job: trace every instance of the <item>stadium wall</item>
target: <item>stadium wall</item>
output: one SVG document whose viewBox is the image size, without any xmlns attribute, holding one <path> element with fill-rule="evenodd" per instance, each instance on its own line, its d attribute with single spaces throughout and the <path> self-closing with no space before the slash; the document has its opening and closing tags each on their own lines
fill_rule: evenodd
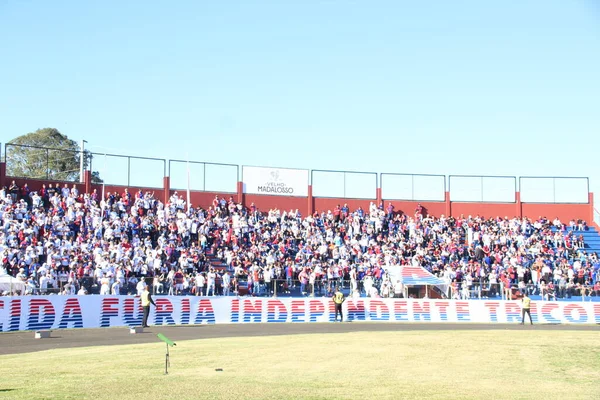
<svg viewBox="0 0 600 400">
<path fill-rule="evenodd" d="M 423 201 L 382 198 L 380 187 L 373 194 L 373 199 L 363 199 L 316 197 L 312 196 L 312 186 L 308 185 L 308 196 L 285 196 L 250 194 L 243 192 L 243 182 L 237 182 L 237 192 L 190 191 L 191 202 L 196 207 L 208 208 L 216 195 L 228 199 L 231 195 L 237 201 L 248 207 L 253 203 L 262 211 L 277 208 L 288 211 L 297 209 L 305 216 L 314 212 L 326 212 L 333 209 L 338 205 L 348 204 L 349 208 L 353 210 L 360 207 L 367 211 L 371 202 L 378 204 L 392 202 L 397 210 L 412 216 L 419 203 L 431 215 L 438 217 L 442 215 L 458 217 L 472 215 L 486 217 L 519 217 L 526 216 L 532 218 L 543 216 L 552 219 L 557 217 L 563 221 L 574 219 L 583 219 L 594 225 L 593 193 L 588 193 L 588 203 L 531 203 L 521 202 L 519 192 L 515 193 L 515 202 L 508 203 L 488 202 L 463 202 L 450 200 L 450 192 L 444 192 L 444 201 Z M 127 186 L 133 193 L 139 189 L 152 192 L 165 203 L 174 192 L 171 188 L 169 176 L 163 178 L 163 187 L 141 187 L 105 184 L 104 191 L 122 193 Z M 66 183 L 71 187 L 73 182 L 52 181 L 11 177 L 6 175 L 5 163 L 0 163 L 0 185 L 7 186 L 13 179 L 20 186 L 27 182 L 31 190 L 39 190 L 43 184 L 58 183 L 61 187 Z M 91 171 L 86 171 L 83 182 L 75 182 L 79 192 L 89 192 L 95 188 L 101 194 L 103 185 L 91 183 Z M 179 193 L 185 196 L 185 191 L 179 190 Z"/>
<path fill-rule="evenodd" d="M 335 317 L 334 303 L 328 298 L 264 298 L 157 296 L 148 321 L 153 325 L 193 325 L 204 324 L 333 322 Z M 0 298 L 0 331 L 141 326 L 143 312 L 139 297 L 129 296 L 26 296 Z M 521 319 L 520 303 L 515 301 L 484 301 L 373 299 L 348 299 L 343 305 L 345 321 L 385 322 L 478 323 L 519 323 Z M 600 303 L 568 302 L 532 302 L 531 312 L 534 323 L 563 324 L 600 324 Z"/>
</svg>

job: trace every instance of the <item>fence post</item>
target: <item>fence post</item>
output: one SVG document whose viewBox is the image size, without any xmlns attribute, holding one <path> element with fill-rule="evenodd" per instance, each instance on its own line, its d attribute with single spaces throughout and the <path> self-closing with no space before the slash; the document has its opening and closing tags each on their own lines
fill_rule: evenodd
<svg viewBox="0 0 600 400">
<path fill-rule="evenodd" d="M 308 185 L 308 194 L 307 198 L 308 202 L 307 207 L 307 211 L 306 216 L 314 214 L 313 213 L 313 200 L 312 185 Z"/>
<path fill-rule="evenodd" d="M 91 193 L 92 189 L 91 190 L 92 184 L 92 171 L 90 170 L 85 170 L 84 173 L 84 180 L 85 192 L 87 193 Z"/>
<path fill-rule="evenodd" d="M 484 184 L 483 180 L 484 178 L 483 176 L 479 179 L 481 179 L 480 185 L 481 191 L 481 202 L 484 202 Z"/>
<path fill-rule="evenodd" d="M 128 161 L 128 169 L 127 182 L 127 186 L 130 186 L 130 165 L 131 157 L 127 157 Z"/>
<path fill-rule="evenodd" d="M 0 186 L 5 186 L 6 182 L 6 161 L 0 161 Z M 592 214 L 593 216 L 593 212 L 592 210 Z"/>
<path fill-rule="evenodd" d="M 596 213 L 600 217 L 600 213 L 597 212 L 594 207 L 594 194 L 590 192 L 588 194 L 588 203 L 590 212 L 589 216 L 589 220 L 591 225 L 596 225 L 597 228 L 599 223 L 600 225 L 600 218 L 597 221 L 596 217 Z"/>
<path fill-rule="evenodd" d="M 238 181 L 237 184 L 237 191 L 238 203 L 242 204 L 245 206 L 246 206 L 244 197 L 243 188 L 243 183 L 242 181 Z"/>
<path fill-rule="evenodd" d="M 46 180 L 50 179 L 49 178 L 49 149 L 46 149 Z"/>
<path fill-rule="evenodd" d="M 377 204 L 382 204 L 383 201 L 382 194 L 383 173 L 380 173 L 378 179 L 376 174 L 376 198 Z"/>
<path fill-rule="evenodd" d="M 170 177 L 167 176 L 163 178 L 163 200 L 164 204 L 168 203 L 170 195 Z"/>
</svg>

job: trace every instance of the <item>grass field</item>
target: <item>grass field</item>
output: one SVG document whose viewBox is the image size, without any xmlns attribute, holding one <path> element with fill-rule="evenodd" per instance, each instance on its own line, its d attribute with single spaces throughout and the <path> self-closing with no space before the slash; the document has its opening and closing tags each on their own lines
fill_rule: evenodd
<svg viewBox="0 0 600 400">
<path fill-rule="evenodd" d="M 0 357 L 0 399 L 238 399 L 417 399 L 421 398 L 456 399 L 600 399 L 600 338 L 597 332 L 525 331 L 444 331 L 362 332 L 339 334 L 274 336 L 183 341 L 171 350 L 171 367 L 169 375 L 164 375 L 164 343 L 56 350 Z"/>
</svg>

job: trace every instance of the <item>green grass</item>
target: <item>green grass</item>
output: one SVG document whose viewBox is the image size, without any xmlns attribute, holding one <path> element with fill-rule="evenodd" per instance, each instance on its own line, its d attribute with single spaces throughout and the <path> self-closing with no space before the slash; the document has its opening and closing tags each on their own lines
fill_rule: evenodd
<svg viewBox="0 0 600 400">
<path fill-rule="evenodd" d="M 171 351 L 171 367 L 169 375 L 164 375 L 164 343 L 121 346 L 82 348 L 4 356 L 0 357 L 0 399 L 201 399 L 402 399 L 431 398 L 442 399 L 600 399 L 600 338 L 597 332 L 531 331 L 438 331 L 364 332 L 340 334 L 277 336 L 212 339 L 180 342 Z"/>
</svg>

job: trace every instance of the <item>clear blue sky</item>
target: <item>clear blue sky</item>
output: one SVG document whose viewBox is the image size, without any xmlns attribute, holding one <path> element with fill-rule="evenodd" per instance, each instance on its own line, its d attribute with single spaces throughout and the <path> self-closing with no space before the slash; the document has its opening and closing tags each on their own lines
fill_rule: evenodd
<svg viewBox="0 0 600 400">
<path fill-rule="evenodd" d="M 1 0 L 0 5 L 0 140 L 4 142 L 41 127 L 55 127 L 74 140 L 86 139 L 94 151 L 183 159 L 187 151 L 191 160 L 253 165 L 386 172 L 453 174 L 590 176 L 592 189 L 600 193 L 600 168 L 596 157 L 600 138 L 600 3 L 595 0 L 557 0 L 359 1 L 355 0 L 255 1 L 79 1 Z"/>
</svg>

